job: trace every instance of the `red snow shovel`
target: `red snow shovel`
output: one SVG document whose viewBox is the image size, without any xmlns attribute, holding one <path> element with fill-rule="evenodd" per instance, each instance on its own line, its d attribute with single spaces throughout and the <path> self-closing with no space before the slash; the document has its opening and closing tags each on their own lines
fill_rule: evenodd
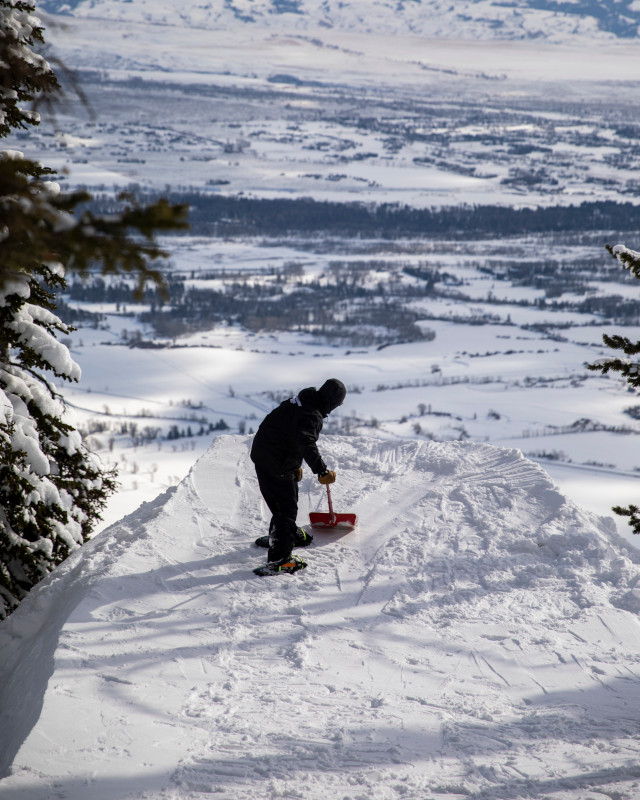
<svg viewBox="0 0 640 800">
<path fill-rule="evenodd" d="M 357 525 L 357 516 L 353 513 L 335 513 L 333 509 L 329 484 L 326 485 L 329 509 L 329 513 L 321 512 L 310 512 L 310 523 L 312 527 L 322 529 L 330 529 L 339 528 L 343 530 L 353 530 Z"/>
</svg>

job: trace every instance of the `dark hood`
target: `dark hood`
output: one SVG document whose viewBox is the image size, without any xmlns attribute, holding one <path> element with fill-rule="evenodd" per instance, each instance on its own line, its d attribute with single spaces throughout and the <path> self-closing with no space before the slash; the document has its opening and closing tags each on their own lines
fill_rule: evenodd
<svg viewBox="0 0 640 800">
<path fill-rule="evenodd" d="M 346 395 L 346 389 L 343 383 L 339 379 L 331 378 L 324 383 L 317 392 L 320 398 L 326 414 L 328 414 L 343 403 Z"/>
<path fill-rule="evenodd" d="M 305 406 L 317 409 L 325 417 L 342 403 L 346 395 L 346 389 L 343 383 L 337 379 L 329 379 L 318 390 L 314 387 L 310 387 L 303 389 L 298 393 L 298 397 L 301 403 Z"/>
</svg>

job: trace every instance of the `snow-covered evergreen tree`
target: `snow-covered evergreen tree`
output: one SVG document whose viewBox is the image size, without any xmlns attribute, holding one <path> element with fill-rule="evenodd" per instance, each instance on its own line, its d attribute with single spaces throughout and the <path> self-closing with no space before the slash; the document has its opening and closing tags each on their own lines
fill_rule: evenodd
<svg viewBox="0 0 640 800">
<path fill-rule="evenodd" d="M 56 339 L 56 333 L 69 333 L 69 329 L 54 315 L 53 290 L 65 287 L 61 264 L 35 266 L 31 278 L 5 287 L 0 303 L 0 332 L 3 352 L 0 358 L 0 400 L 3 406 L 0 422 L 0 592 L 5 610 L 14 607 L 30 588 L 87 539 L 114 484 L 113 475 L 103 470 L 94 457 L 83 447 L 80 434 L 62 420 L 64 408 L 61 398 L 47 379 L 46 372 L 67 380 L 78 380 L 81 372 L 64 345 Z"/>
<path fill-rule="evenodd" d="M 12 128 L 24 128 L 29 124 L 38 124 L 39 116 L 35 111 L 25 108 L 23 104 L 37 97 L 52 97 L 60 88 L 56 77 L 48 62 L 41 55 L 34 51 L 34 46 L 44 42 L 40 21 L 33 14 L 34 9 L 33 4 L 22 0 L 0 0 L 0 107 L 0 136 L 6 136 Z"/>
<path fill-rule="evenodd" d="M 611 371 L 621 374 L 630 386 L 636 389 L 640 388 L 640 360 L 632 358 L 640 353 L 640 341 L 632 342 L 629 338 L 617 335 L 611 336 L 603 333 L 603 340 L 606 345 L 613 350 L 622 351 L 625 357 L 617 357 L 599 360 L 588 366 L 588 369 L 606 374 Z M 617 245 L 613 247 L 607 247 L 612 256 L 618 260 L 622 267 L 629 270 L 634 277 L 640 279 L 640 253 L 632 250 L 623 245 Z M 631 504 L 625 507 L 615 505 L 612 510 L 618 515 L 628 517 L 630 526 L 635 534 L 640 534 L 640 507 Z"/>
<path fill-rule="evenodd" d="M 162 201 L 143 209 L 130 204 L 119 215 L 104 219 L 78 208 L 91 198 L 85 193 L 63 194 L 53 179 L 53 171 L 13 151 L 0 152 L 0 619 L 15 607 L 31 587 L 87 540 L 114 485 L 114 475 L 84 448 L 79 433 L 63 420 L 64 404 L 51 378 L 78 381 L 81 371 L 57 336 L 71 331 L 55 314 L 55 293 L 65 288 L 65 270 L 83 271 L 99 263 L 104 273 L 128 271 L 138 276 L 138 292 L 149 278 L 160 283 L 160 276 L 149 264 L 162 254 L 153 240 L 155 232 L 184 226 L 185 209 Z M 13 130 L 39 124 L 39 114 L 23 105 L 37 98 L 53 98 L 60 87 L 48 62 L 33 50 L 44 38 L 32 4 L 21 0 L 0 0 L 0 138 Z"/>
</svg>

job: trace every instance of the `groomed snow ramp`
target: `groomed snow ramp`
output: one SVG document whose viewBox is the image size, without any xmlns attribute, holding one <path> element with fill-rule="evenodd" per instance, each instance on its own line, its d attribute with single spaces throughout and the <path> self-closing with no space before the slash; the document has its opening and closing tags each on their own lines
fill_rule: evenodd
<svg viewBox="0 0 640 800">
<path fill-rule="evenodd" d="M 336 508 L 357 512 L 360 527 L 353 533 L 319 533 L 304 555 L 310 567 L 298 574 L 258 579 L 251 571 L 266 555 L 252 544 L 267 524 L 249 455 L 250 437 L 220 436 L 179 486 L 103 533 L 50 576 L 0 628 L 0 758 L 4 758 L 1 800 L 169 800 L 279 798 L 362 800 L 445 800 L 640 798 L 640 553 L 613 534 L 611 521 L 595 520 L 561 495 L 543 470 L 516 451 L 474 444 L 321 437 L 322 453 L 339 474 L 333 491 Z M 302 483 L 300 522 L 324 501 L 322 489 L 308 472 Z"/>
</svg>

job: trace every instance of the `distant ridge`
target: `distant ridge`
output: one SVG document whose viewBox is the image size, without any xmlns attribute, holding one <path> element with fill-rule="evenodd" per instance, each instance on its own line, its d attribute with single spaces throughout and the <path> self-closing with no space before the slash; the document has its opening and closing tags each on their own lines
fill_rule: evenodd
<svg viewBox="0 0 640 800">
<path fill-rule="evenodd" d="M 48 12 L 75 16 L 172 25 L 231 29 L 245 26 L 302 31 L 322 30 L 389 35 L 414 35 L 428 37 L 511 40 L 538 39 L 562 42 L 585 37 L 601 39 L 637 38 L 640 28 L 640 6 L 633 0 L 469 0 L 453 3 L 440 0 L 352 0 L 348 3 L 337 0 L 213 0 L 205 4 L 191 0 L 63 0 L 43 0 L 38 7 Z"/>
</svg>

